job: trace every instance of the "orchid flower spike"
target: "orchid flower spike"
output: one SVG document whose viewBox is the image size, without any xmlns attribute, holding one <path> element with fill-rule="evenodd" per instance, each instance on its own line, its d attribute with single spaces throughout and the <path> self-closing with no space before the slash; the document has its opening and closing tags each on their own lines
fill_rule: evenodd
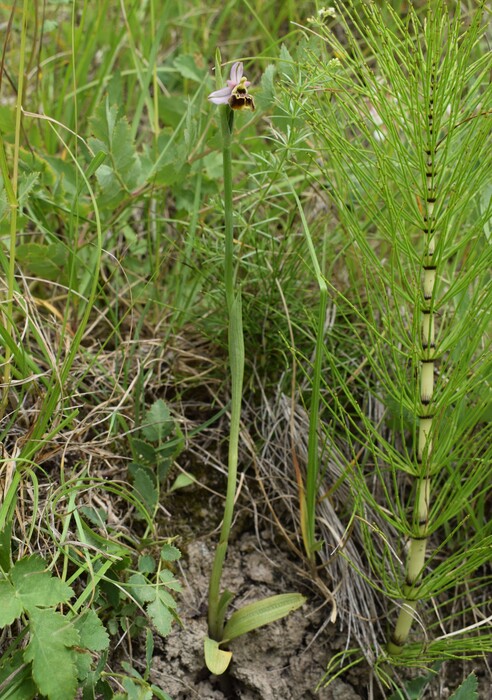
<svg viewBox="0 0 492 700">
<path fill-rule="evenodd" d="M 248 92 L 248 87 L 251 83 L 243 75 L 243 64 L 240 62 L 235 62 L 232 67 L 230 73 L 230 77 L 227 81 L 227 86 L 213 92 L 208 96 L 208 100 L 213 103 L 219 105 L 228 103 L 230 107 L 235 110 L 249 109 L 253 111 L 255 110 L 254 98 Z"/>
</svg>

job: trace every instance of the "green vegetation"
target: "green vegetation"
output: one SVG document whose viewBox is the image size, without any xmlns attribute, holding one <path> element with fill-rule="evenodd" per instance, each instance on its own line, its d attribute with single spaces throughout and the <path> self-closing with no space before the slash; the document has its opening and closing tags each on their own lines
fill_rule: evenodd
<svg viewBox="0 0 492 700">
<path fill-rule="evenodd" d="M 346 652 L 327 658 L 326 684 L 364 662 L 387 697 L 417 698 L 444 660 L 480 660 L 492 650 L 489 616 L 491 529 L 488 507 L 492 438 L 491 422 L 492 192 L 490 10 L 485 2 L 350 2 L 323 9 L 310 3 L 233 0 L 214 8 L 195 0 L 23 2 L 0 6 L 3 38 L 0 72 L 0 437 L 2 448 L 0 474 L 0 698 L 10 700 L 96 698 L 119 700 L 170 698 L 150 681 L 154 641 L 180 625 L 180 559 L 187 543 L 173 505 L 182 493 L 211 485 L 222 490 L 226 507 L 213 515 L 222 528 L 210 580 L 206 665 L 219 674 L 230 662 L 229 641 L 281 617 L 302 604 L 305 585 L 226 614 L 232 593 L 220 590 L 239 475 L 249 480 L 256 513 L 267 514 L 292 550 L 294 561 L 331 606 L 330 620 L 349 627 Z M 256 109 L 235 111 L 207 100 L 236 61 L 242 61 Z M 138 668 L 127 659 L 114 666 L 114 650 L 122 640 L 139 640 L 146 656 Z M 456 700 L 477 694 L 475 675 L 454 692 Z M 430 674 L 405 682 L 405 669 L 431 670 Z M 211 474 L 211 454 L 228 475 Z"/>
</svg>

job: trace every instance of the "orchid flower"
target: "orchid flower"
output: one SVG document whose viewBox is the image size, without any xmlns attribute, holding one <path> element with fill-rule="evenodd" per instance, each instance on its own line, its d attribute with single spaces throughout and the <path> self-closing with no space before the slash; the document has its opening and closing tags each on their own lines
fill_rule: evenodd
<svg viewBox="0 0 492 700">
<path fill-rule="evenodd" d="M 208 96 L 208 100 L 216 105 L 227 104 L 233 109 L 239 110 L 244 109 L 250 109 L 254 111 L 255 107 L 253 97 L 249 94 L 247 89 L 250 83 L 243 74 L 243 64 L 240 62 L 235 62 L 232 67 L 230 73 L 230 77 L 227 81 L 227 86 L 213 92 Z"/>
</svg>

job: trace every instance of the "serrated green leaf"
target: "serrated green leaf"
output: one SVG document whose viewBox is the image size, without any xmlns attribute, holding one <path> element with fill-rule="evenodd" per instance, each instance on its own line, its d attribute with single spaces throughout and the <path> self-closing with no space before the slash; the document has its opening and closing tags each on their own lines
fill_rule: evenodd
<svg viewBox="0 0 492 700">
<path fill-rule="evenodd" d="M 41 694 L 47 696 L 48 700 L 72 700 L 75 696 L 77 688 L 76 652 L 71 648 L 79 643 L 79 635 L 72 622 L 59 613 L 49 609 L 43 610 L 34 608 L 30 614 L 29 628 L 30 640 L 24 654 L 25 662 L 32 662 L 32 672 L 33 678 Z"/>
<path fill-rule="evenodd" d="M 103 651 L 109 647 L 109 636 L 103 624 L 94 610 L 90 609 L 80 617 L 73 621 L 80 637 L 80 646 L 91 651 Z"/>
<path fill-rule="evenodd" d="M 166 636 L 171 631 L 171 627 L 174 617 L 168 607 L 169 597 L 169 593 L 158 588 L 155 600 L 147 606 L 147 612 L 157 630 L 162 636 Z"/>
<path fill-rule="evenodd" d="M 39 557 L 35 555 L 20 560 L 14 565 L 9 573 L 9 580 L 0 581 L 0 597 L 7 608 L 0 611 L 0 625 L 10 624 L 4 621 L 7 617 L 11 618 L 12 614 L 16 613 L 14 619 L 24 610 L 30 612 L 38 607 L 45 607 L 54 606 L 67 601 L 72 597 L 73 591 L 65 582 L 51 575 L 46 569 L 45 562 Z"/>
<path fill-rule="evenodd" d="M 92 524 L 98 527 L 104 527 L 107 522 L 107 512 L 102 508 L 96 508 L 89 506 L 79 506 L 79 512 L 83 514 Z"/>
<path fill-rule="evenodd" d="M 156 462 L 157 460 L 155 447 L 148 442 L 134 437 L 131 441 L 131 446 L 136 462 L 155 467 Z"/>
<path fill-rule="evenodd" d="M 156 507 L 158 500 L 158 494 L 154 484 L 148 474 L 142 469 L 136 469 L 134 476 L 134 486 L 140 495 L 143 502 L 151 512 Z"/>
<path fill-rule="evenodd" d="M 91 120 L 91 127 L 95 137 L 88 140 L 94 152 L 101 151 L 108 154 L 109 159 L 97 169 L 96 176 L 104 192 L 108 196 L 115 197 L 123 185 L 128 191 L 136 187 L 140 182 L 142 172 L 140 162 L 132 135 L 130 126 L 125 116 L 118 117 L 118 106 L 109 104 L 109 98 L 96 109 L 94 116 Z"/>
<path fill-rule="evenodd" d="M 107 200 L 110 201 L 124 194 L 122 191 L 121 185 L 113 169 L 109 165 L 103 164 L 96 170 L 96 177 L 100 187 Z"/>
<path fill-rule="evenodd" d="M 234 639 L 248 632 L 268 624 L 287 615 L 291 612 L 303 605 L 306 599 L 300 594 L 294 593 L 271 596 L 265 599 L 248 604 L 233 613 L 224 628 L 223 638 L 222 642 L 226 642 Z"/>
<path fill-rule="evenodd" d="M 92 660 L 92 656 L 88 650 L 76 653 L 75 658 L 76 667 L 77 671 L 77 677 L 79 682 L 84 682 L 87 678 L 91 672 Z"/>
<path fill-rule="evenodd" d="M 459 687 L 451 697 L 449 700 L 478 700 L 477 687 L 477 678 L 472 672 L 466 679 Z"/>
<path fill-rule="evenodd" d="M 182 589 L 180 582 L 175 578 L 172 572 L 168 569 L 164 569 L 160 572 L 159 577 L 160 581 L 168 588 L 175 591 L 180 592 Z"/>
<path fill-rule="evenodd" d="M 172 431 L 174 427 L 174 421 L 171 416 L 170 410 L 165 401 L 161 400 L 157 400 L 145 414 L 145 426 L 141 429 L 148 441 L 155 442 L 160 442 L 167 437 Z"/>
<path fill-rule="evenodd" d="M 6 580 L 2 580 L 0 583 L 0 628 L 2 628 L 13 623 L 23 612 L 23 606 L 21 600 L 16 597 L 16 592 L 10 581 Z"/>
<path fill-rule="evenodd" d="M 268 65 L 263 74 L 261 80 L 261 90 L 255 96 L 258 106 L 263 110 L 267 109 L 273 104 L 275 96 L 275 81 L 276 69 L 273 64 Z"/>
<path fill-rule="evenodd" d="M 162 547 L 161 552 L 161 558 L 165 561 L 169 562 L 179 560 L 181 556 L 181 551 L 176 547 L 168 543 Z"/>
<path fill-rule="evenodd" d="M 207 637 L 204 639 L 204 656 L 206 665 L 210 672 L 216 675 L 221 675 L 226 671 L 232 658 L 232 652 L 220 649 L 218 642 Z"/>
<path fill-rule="evenodd" d="M 128 580 L 128 585 L 127 590 L 139 603 L 144 604 L 155 600 L 156 594 L 156 587 L 148 582 L 148 580 L 140 573 L 134 573 Z"/>
<path fill-rule="evenodd" d="M 295 63 L 285 44 L 282 44 L 280 52 L 279 61 L 279 72 L 287 77 L 291 79 L 294 77 L 294 69 Z"/>
<path fill-rule="evenodd" d="M 37 183 L 39 179 L 40 173 L 36 172 L 32 172 L 28 174 L 23 173 L 19 179 L 18 201 L 20 206 L 22 206 L 28 198 L 31 192 Z"/>
<path fill-rule="evenodd" d="M 36 243 L 28 243 L 17 246 L 17 258 L 25 267 L 28 273 L 50 280 L 55 280 L 59 279 L 63 272 L 67 262 L 68 254 L 64 246 L 60 243 L 55 243 L 48 245 L 44 245 Z"/>
<path fill-rule="evenodd" d="M 138 568 L 141 573 L 145 573 L 150 574 L 154 573 L 156 569 L 156 564 L 155 560 L 152 556 L 148 555 L 140 555 L 138 562 Z"/>
</svg>

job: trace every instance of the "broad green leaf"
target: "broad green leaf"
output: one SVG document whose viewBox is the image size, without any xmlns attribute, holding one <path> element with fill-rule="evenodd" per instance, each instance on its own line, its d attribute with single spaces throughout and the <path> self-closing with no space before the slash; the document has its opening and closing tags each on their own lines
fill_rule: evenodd
<svg viewBox="0 0 492 700">
<path fill-rule="evenodd" d="M 0 582 L 0 627 L 12 623 L 25 609 L 30 613 L 38 607 L 45 607 L 54 606 L 67 601 L 72 597 L 73 591 L 65 582 L 53 576 L 46 569 L 45 563 L 38 555 L 20 559 L 12 568 L 7 579 Z"/>
<path fill-rule="evenodd" d="M 154 557 L 147 555 L 140 555 L 138 562 L 138 568 L 141 573 L 146 574 L 144 573 L 150 574 L 154 573 L 156 569 L 156 563 Z"/>
<path fill-rule="evenodd" d="M 477 678 L 472 672 L 466 679 L 459 687 L 449 700 L 478 700 L 477 685 Z"/>
<path fill-rule="evenodd" d="M 204 639 L 204 651 L 205 663 L 210 672 L 216 675 L 221 675 L 227 670 L 232 658 L 232 652 L 220 649 L 218 642 L 207 637 Z"/>
<path fill-rule="evenodd" d="M 103 651 L 109 647 L 109 637 L 103 624 L 94 610 L 90 609 L 74 621 L 74 625 L 78 632 L 80 637 L 80 646 L 92 651 Z"/>
<path fill-rule="evenodd" d="M 171 630 L 171 626 L 172 622 L 175 618 L 170 609 L 177 606 L 175 602 L 167 591 L 158 588 L 155 600 L 147 606 L 147 612 L 157 630 L 162 636 L 166 636 Z"/>
<path fill-rule="evenodd" d="M 156 461 L 157 461 L 155 447 L 148 442 L 134 437 L 131 441 L 131 446 L 134 457 L 137 463 L 149 465 L 155 467 Z"/>
<path fill-rule="evenodd" d="M 274 65 L 271 64 L 266 67 L 261 79 L 261 91 L 255 95 L 255 99 L 259 108 L 265 110 L 269 108 L 273 104 L 275 96 L 275 85 L 274 81 L 276 73 L 276 69 Z"/>
<path fill-rule="evenodd" d="M 48 700 L 72 700 L 75 696 L 77 689 L 77 679 L 76 652 L 71 648 L 79 643 L 79 635 L 72 622 L 59 613 L 49 609 L 43 610 L 34 608 L 30 613 L 30 641 L 24 653 L 25 662 L 32 662 L 32 674 L 41 694 L 47 696 Z"/>
<path fill-rule="evenodd" d="M 280 58 L 278 66 L 280 75 L 284 75 L 290 79 L 293 79 L 296 65 L 296 63 L 289 52 L 285 44 L 282 44 L 280 52 Z"/>
<path fill-rule="evenodd" d="M 32 172 L 28 174 L 23 173 L 19 180 L 18 200 L 20 207 L 25 203 L 29 196 L 29 195 L 37 183 L 40 175 L 40 173 L 36 172 Z"/>
<path fill-rule="evenodd" d="M 36 243 L 21 244 L 17 248 L 17 258 L 25 267 L 27 272 L 40 277 L 50 280 L 58 280 L 63 273 L 66 265 L 68 256 L 66 248 L 60 243 L 53 243 L 49 245 L 44 245 Z"/>
<path fill-rule="evenodd" d="M 101 151 L 108 154 L 108 159 L 97 170 L 96 176 L 105 194 L 109 197 L 115 197 L 123 186 L 129 191 L 136 187 L 140 182 L 141 170 L 140 162 L 132 136 L 131 129 L 125 116 L 118 118 L 118 105 L 109 105 L 109 98 L 100 104 L 91 120 L 91 126 L 95 138 L 90 138 L 89 143 L 96 154 Z"/>
<path fill-rule="evenodd" d="M 262 600 L 248 604 L 233 613 L 225 626 L 223 636 L 222 642 L 230 641 L 248 632 L 268 624 L 287 615 L 298 608 L 303 605 L 306 599 L 300 594 L 293 593 L 287 594 L 274 595 Z"/>
<path fill-rule="evenodd" d="M 145 425 L 142 430 L 147 440 L 154 442 L 160 442 L 170 434 L 174 427 L 174 421 L 171 416 L 169 408 L 163 400 L 157 400 L 145 414 Z"/>
<path fill-rule="evenodd" d="M 142 469 L 136 469 L 134 476 L 134 486 L 140 495 L 144 503 L 151 512 L 156 507 L 158 500 L 158 495 L 154 484 L 148 474 Z"/>
<path fill-rule="evenodd" d="M 156 598 L 155 589 L 155 585 L 149 584 L 148 580 L 140 573 L 135 573 L 129 578 L 128 583 L 129 590 L 127 591 L 141 604 L 152 602 Z"/>
<path fill-rule="evenodd" d="M 92 656 L 88 650 L 79 651 L 75 656 L 76 670 L 76 674 L 79 682 L 84 682 L 88 677 L 91 671 L 92 663 Z"/>
<path fill-rule="evenodd" d="M 23 606 L 21 600 L 17 598 L 15 589 L 9 580 L 2 580 L 0 583 L 0 628 L 2 628 L 13 623 L 23 612 Z"/>
</svg>

